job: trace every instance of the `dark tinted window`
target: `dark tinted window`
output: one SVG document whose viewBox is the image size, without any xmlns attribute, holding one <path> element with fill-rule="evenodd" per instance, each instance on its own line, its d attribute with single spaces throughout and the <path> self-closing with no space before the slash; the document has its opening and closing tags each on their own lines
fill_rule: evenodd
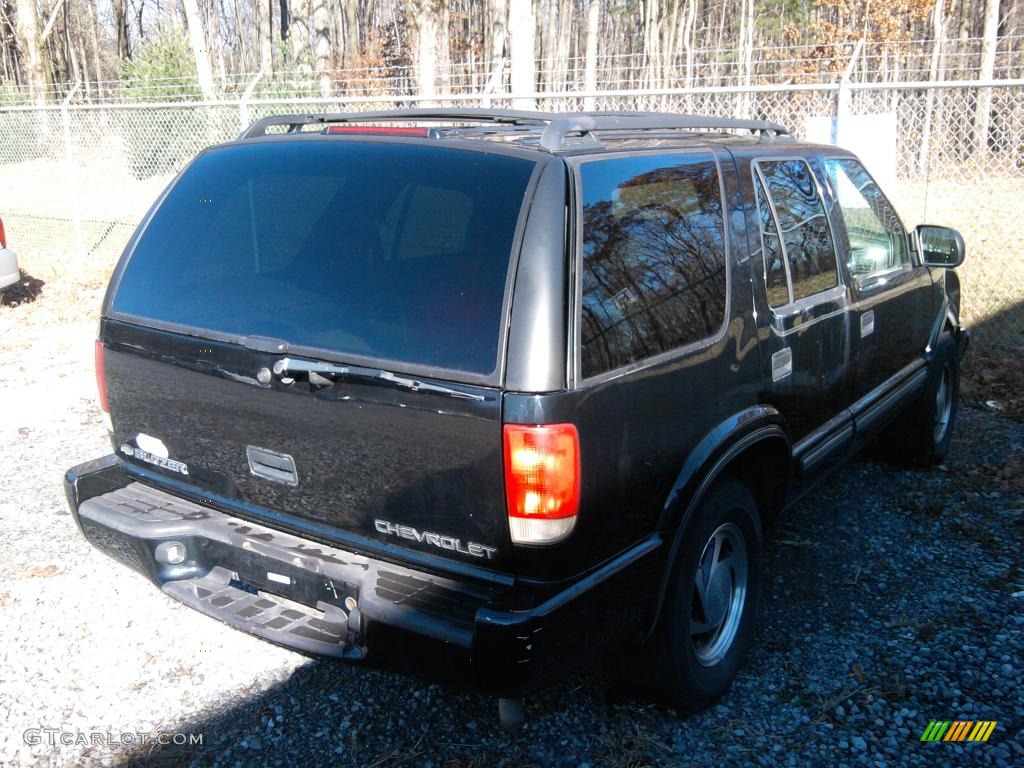
<svg viewBox="0 0 1024 768">
<path fill-rule="evenodd" d="M 147 228 L 125 270 L 112 307 L 117 312 L 224 333 L 263 336 L 354 355 L 487 374 L 496 368 L 504 288 L 518 216 L 534 162 L 522 159 L 422 145 L 298 140 L 227 147 L 202 155 L 173 188 Z"/>
<path fill-rule="evenodd" d="M 779 229 L 764 190 L 760 177 L 755 173 L 754 178 L 756 192 L 762 245 L 764 253 L 764 266 L 769 307 L 783 306 L 791 301 L 785 265 L 785 254 Z"/>
<path fill-rule="evenodd" d="M 710 155 L 663 157 L 632 157 L 585 163 L 581 167 L 583 199 L 583 246 L 581 322 L 582 374 L 588 377 L 713 335 L 724 323 L 727 292 L 725 230 L 720 184 L 716 166 Z"/>
<path fill-rule="evenodd" d="M 810 166 L 804 160 L 781 160 L 777 161 L 759 161 L 757 165 L 773 205 L 788 262 L 793 301 L 830 289 L 838 285 L 837 259 L 827 219 Z M 771 271 L 769 271 L 769 293 L 771 293 Z"/>
</svg>

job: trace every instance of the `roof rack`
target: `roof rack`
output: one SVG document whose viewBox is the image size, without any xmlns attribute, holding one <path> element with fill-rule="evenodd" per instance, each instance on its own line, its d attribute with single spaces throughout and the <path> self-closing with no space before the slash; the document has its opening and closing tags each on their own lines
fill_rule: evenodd
<svg viewBox="0 0 1024 768">
<path fill-rule="evenodd" d="M 635 132 L 685 130 L 746 130 L 759 135 L 762 141 L 771 141 L 780 138 L 791 138 L 790 130 L 781 125 L 767 121 L 649 112 L 596 112 L 562 113 L 474 108 L 435 108 L 325 114 L 297 114 L 272 116 L 259 120 L 242 133 L 240 140 L 267 136 L 267 128 L 286 125 L 288 133 L 298 133 L 307 125 L 326 125 L 335 123 L 405 121 L 430 121 L 480 123 L 495 126 L 514 126 L 540 132 L 539 147 L 553 152 L 577 147 L 600 146 L 596 132 L 630 133 Z"/>
<path fill-rule="evenodd" d="M 290 114 L 269 116 L 254 123 L 240 135 L 240 139 L 258 138 L 267 134 L 267 129 L 274 126 L 287 126 L 287 133 L 299 132 L 305 125 L 359 122 L 408 121 L 432 121 L 465 122 L 543 126 L 559 115 L 549 113 L 525 111 L 479 109 L 475 108 L 457 109 L 438 108 L 434 109 L 408 109 L 362 112 L 311 114 Z"/>
<path fill-rule="evenodd" d="M 605 112 L 560 115 L 549 122 L 542 135 L 540 145 L 550 151 L 558 151 L 573 145 L 570 137 L 579 136 L 575 144 L 589 143 L 599 145 L 595 133 L 600 131 L 611 132 L 625 132 L 669 130 L 712 130 L 717 129 L 748 130 L 759 135 L 762 140 L 770 141 L 779 138 L 791 138 L 789 130 L 781 125 L 767 121 L 738 119 L 703 116 L 644 112 L 640 113 Z"/>
</svg>

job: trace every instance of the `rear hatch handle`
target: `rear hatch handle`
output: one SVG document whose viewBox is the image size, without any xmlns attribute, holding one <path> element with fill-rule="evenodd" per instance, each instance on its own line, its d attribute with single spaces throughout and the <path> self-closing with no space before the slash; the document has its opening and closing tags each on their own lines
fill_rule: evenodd
<svg viewBox="0 0 1024 768">
<path fill-rule="evenodd" d="M 400 376 L 388 371 L 356 368 L 323 362 L 284 357 L 274 364 L 273 370 L 276 375 L 281 376 L 292 373 L 304 373 L 314 375 L 359 376 L 378 379 L 415 392 L 422 391 L 451 397 L 481 401 L 485 400 L 485 396 L 440 385 L 432 384 L 415 379 Z"/>
</svg>

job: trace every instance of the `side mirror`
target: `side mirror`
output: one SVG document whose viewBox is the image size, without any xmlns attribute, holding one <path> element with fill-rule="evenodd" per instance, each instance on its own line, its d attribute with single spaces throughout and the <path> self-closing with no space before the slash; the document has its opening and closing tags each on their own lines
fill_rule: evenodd
<svg viewBox="0 0 1024 768">
<path fill-rule="evenodd" d="M 924 264 L 931 267 L 956 268 L 963 263 L 965 256 L 965 246 L 963 238 L 957 230 L 947 227 L 927 225 L 921 225 L 915 228 L 916 244 Z"/>
</svg>

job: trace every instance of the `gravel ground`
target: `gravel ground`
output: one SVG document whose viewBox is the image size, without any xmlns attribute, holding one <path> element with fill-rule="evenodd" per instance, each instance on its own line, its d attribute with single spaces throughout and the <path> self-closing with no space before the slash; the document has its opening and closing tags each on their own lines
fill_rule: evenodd
<svg viewBox="0 0 1024 768">
<path fill-rule="evenodd" d="M 527 703 L 528 725 L 512 738 L 498 730 L 494 702 L 393 675 L 311 660 L 242 634 L 177 604 L 136 575 L 86 546 L 67 511 L 60 482 L 64 468 L 110 450 L 93 401 L 92 323 L 28 322 L 17 345 L 0 346 L 0 455 L 4 460 L 0 483 L 0 765 L 41 765 L 408 765 L 453 768 L 499 765 L 576 766 L 841 766 L 1024 765 L 1024 546 L 1024 425 L 1003 414 L 973 408 L 962 411 L 950 463 L 932 472 L 903 470 L 861 458 L 784 516 L 768 536 L 768 574 L 756 644 L 736 684 L 720 706 L 692 717 L 617 696 L 598 674 L 576 677 Z M 998 720 L 987 744 L 920 743 L 919 736 L 930 720 Z M 92 732 L 119 739 L 121 734 L 202 734 L 202 746 L 126 746 L 88 743 Z M 0 310 L 0 340 L 17 326 L 19 310 Z M 42 728 L 63 729 L 67 743 L 48 744 Z"/>
</svg>

